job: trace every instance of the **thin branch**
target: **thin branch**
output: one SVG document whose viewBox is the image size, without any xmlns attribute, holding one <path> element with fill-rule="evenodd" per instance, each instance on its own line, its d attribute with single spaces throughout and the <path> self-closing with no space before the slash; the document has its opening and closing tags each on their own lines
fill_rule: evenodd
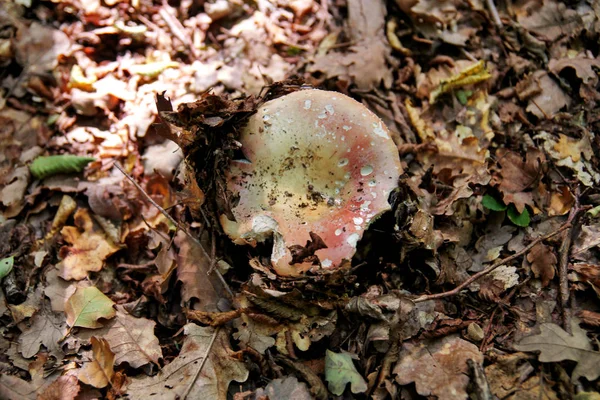
<svg viewBox="0 0 600 400">
<path fill-rule="evenodd" d="M 203 353 L 203 358 L 192 380 L 186 390 L 181 397 L 184 400 L 186 399 L 192 389 L 202 370 L 208 357 L 216 338 L 219 333 L 221 328 L 217 327 L 214 332 L 212 336 L 209 344 L 204 354 Z"/>
<path fill-rule="evenodd" d="M 559 273 L 559 294 L 561 317 L 561 321 L 564 329 L 569 333 L 571 333 L 571 314 L 569 306 L 569 299 L 570 295 L 568 279 L 568 267 L 569 257 L 573 236 L 573 228 L 582 211 L 588 208 L 586 207 L 581 207 L 579 200 L 579 188 L 577 188 L 575 195 L 575 203 L 570 211 L 567 222 L 571 227 L 565 232 L 559 253 L 560 255 L 560 259 L 558 271 Z"/>
<path fill-rule="evenodd" d="M 499 29 L 503 28 L 503 24 L 501 20 L 497 9 L 495 5 L 494 0 L 486 0 L 486 2 L 494 23 Z"/>
<path fill-rule="evenodd" d="M 412 301 L 416 303 L 453 296 L 457 294 L 477 280 L 490 273 L 499 267 L 523 255 L 536 245 L 562 232 L 571 227 L 571 223 L 567 222 L 558 229 L 542 237 L 535 239 L 526 247 L 512 255 L 497 261 L 483 270 L 473 275 L 455 288 L 445 292 L 429 295 L 424 295 Z"/>
<path fill-rule="evenodd" d="M 124 175 L 144 196 L 151 204 L 155 207 L 173 224 L 180 230 L 186 234 L 195 244 L 197 244 L 203 253 L 206 259 L 211 260 L 212 265 L 212 259 L 200 241 L 185 229 L 165 210 L 152 199 L 146 192 L 124 169 L 118 162 L 113 163 L 117 169 L 121 171 Z M 234 297 L 233 293 L 224 279 L 221 273 L 215 267 L 214 272 L 221 282 L 229 295 L 232 299 Z"/>
</svg>

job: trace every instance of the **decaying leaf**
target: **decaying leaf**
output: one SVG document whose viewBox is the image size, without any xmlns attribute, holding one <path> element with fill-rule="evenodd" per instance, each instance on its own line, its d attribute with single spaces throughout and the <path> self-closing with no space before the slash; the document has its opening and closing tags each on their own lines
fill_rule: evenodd
<svg viewBox="0 0 600 400">
<path fill-rule="evenodd" d="M 255 399 L 269 398 L 272 399 L 309 400 L 313 398 L 310 393 L 305 383 L 297 381 L 299 380 L 293 376 L 288 376 L 281 379 L 275 379 L 269 382 L 269 384 L 263 389 L 258 389 L 255 394 Z"/>
<path fill-rule="evenodd" d="M 111 383 L 114 373 L 114 366 L 115 354 L 112 352 L 108 343 L 105 339 L 99 339 L 92 337 L 91 339 L 93 358 L 90 362 L 84 363 L 82 368 L 78 372 L 78 377 L 81 382 L 99 388 L 103 388 Z"/>
<path fill-rule="evenodd" d="M 93 337 L 105 339 L 108 343 L 115 355 L 114 365 L 118 365 L 124 362 L 128 363 L 132 368 L 138 368 L 151 362 L 157 365 L 162 354 L 158 339 L 154 334 L 155 322 L 144 318 L 137 318 L 127 313 L 122 306 L 117 306 L 116 316 L 108 322 L 103 328 L 92 330 L 79 332 L 77 336 L 84 339 Z"/>
<path fill-rule="evenodd" d="M 67 316 L 67 324 L 71 327 L 98 328 L 103 326 L 98 320 L 102 318 L 107 319 L 113 318 L 117 312 L 113 308 L 114 303 L 106 296 L 95 287 L 88 287 L 84 288 L 78 287 L 73 295 L 67 301 L 65 305 L 65 312 Z"/>
<path fill-rule="evenodd" d="M 513 347 L 520 351 L 540 351 L 539 360 L 542 362 L 556 362 L 566 360 L 571 360 L 578 363 L 574 370 L 571 377 L 572 381 L 575 382 L 581 377 L 585 377 L 590 381 L 597 379 L 600 375 L 600 352 L 594 350 L 586 334 L 586 331 L 579 327 L 579 321 L 574 318 L 571 321 L 571 335 L 557 325 L 552 323 L 545 323 L 540 325 L 540 334 L 530 336 L 526 337 Z"/>
<path fill-rule="evenodd" d="M 184 397 L 202 399 L 226 400 L 228 387 L 231 381 L 244 382 L 248 376 L 248 372 L 243 362 L 231 357 L 228 336 L 223 329 L 204 328 L 193 324 L 188 324 L 183 328 L 186 337 L 178 357 L 165 367 L 155 377 L 139 378 L 133 378 L 131 383 L 128 387 L 129 398 L 133 399 L 146 400 L 157 396 L 165 400 L 173 400 Z"/>
<path fill-rule="evenodd" d="M 531 264 L 531 268 L 537 278 L 541 279 L 543 288 L 544 286 L 545 288 L 554 277 L 556 272 L 556 268 L 557 258 L 549 247 L 541 243 L 533 247 L 527 255 L 527 259 Z"/>
<path fill-rule="evenodd" d="M 466 388 L 469 381 L 467 361 L 470 359 L 477 363 L 483 363 L 483 356 L 479 351 L 476 346 L 456 336 L 447 336 L 439 340 L 417 344 L 405 343 L 400 355 L 399 361 L 394 370 L 397 382 L 403 385 L 415 382 L 418 393 L 424 396 L 437 396 L 439 400 L 464 400 L 468 398 Z"/>
<path fill-rule="evenodd" d="M 188 301 L 193 298 L 197 298 L 200 302 L 199 306 L 202 311 L 207 311 L 214 312 L 218 311 L 217 304 L 219 300 L 223 296 L 224 290 L 223 286 L 221 282 L 214 273 L 207 274 L 210 267 L 210 262 L 209 257 L 205 250 L 197 243 L 192 240 L 184 233 L 180 231 L 175 238 L 175 243 L 179 249 L 178 256 L 177 277 L 182 283 L 182 297 L 184 301 Z"/>
<path fill-rule="evenodd" d="M 92 219 L 88 210 L 82 208 L 76 212 L 74 218 L 76 227 L 68 226 L 62 228 L 61 233 L 70 246 L 65 246 L 60 249 L 60 255 L 63 260 L 59 263 L 60 275 L 64 280 L 80 280 L 85 278 L 90 271 L 97 271 L 101 270 L 105 259 L 116 252 L 120 249 Z"/>
<path fill-rule="evenodd" d="M 234 339 L 238 340 L 242 343 L 251 347 L 262 354 L 269 348 L 275 344 L 275 340 L 272 336 L 280 330 L 281 330 L 281 326 L 271 326 L 251 319 L 246 314 L 242 314 L 241 317 L 234 321 L 234 325 L 237 330 L 237 332 L 233 334 Z"/>
<path fill-rule="evenodd" d="M 351 383 L 351 391 L 356 394 L 365 392 L 367 389 L 367 385 L 365 380 L 356 369 L 352 360 L 352 355 L 349 353 L 335 353 L 329 350 L 326 351 L 325 366 L 325 378 L 328 382 L 328 388 L 334 395 L 338 396 L 342 395 L 348 383 Z"/>
<path fill-rule="evenodd" d="M 66 323 L 63 315 L 51 311 L 44 308 L 33 317 L 30 322 L 31 326 L 20 335 L 19 340 L 19 349 L 22 355 L 26 358 L 31 358 L 37 354 L 42 344 L 44 345 L 50 354 L 61 360 L 64 356 L 59 341 L 63 338 L 66 333 L 67 329 Z"/>
<path fill-rule="evenodd" d="M 43 392 L 39 393 L 37 400 L 75 400 L 80 390 L 79 382 L 76 376 L 72 375 L 61 376 L 49 385 Z"/>
</svg>

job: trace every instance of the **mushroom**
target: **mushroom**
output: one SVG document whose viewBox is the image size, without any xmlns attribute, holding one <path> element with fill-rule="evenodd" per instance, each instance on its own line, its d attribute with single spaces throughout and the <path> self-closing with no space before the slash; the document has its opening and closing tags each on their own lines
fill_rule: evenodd
<svg viewBox="0 0 600 400">
<path fill-rule="evenodd" d="M 221 214 L 220 220 L 224 230 L 234 243 L 255 245 L 272 237 L 273 245 L 271 260 L 275 272 L 281 276 L 298 276 L 308 270 L 339 268 L 350 260 L 356 251 L 356 245 L 371 222 L 390 207 L 387 197 L 396 186 L 402 170 L 397 149 L 386 127 L 380 119 L 360 103 L 340 93 L 311 89 L 294 92 L 265 103 L 250 118 L 239 139 L 245 158 L 232 161 L 226 178 L 228 189 L 240 199 L 231 209 L 235 222 Z M 299 249 L 311 248 L 315 256 L 298 261 L 293 253 Z"/>
</svg>

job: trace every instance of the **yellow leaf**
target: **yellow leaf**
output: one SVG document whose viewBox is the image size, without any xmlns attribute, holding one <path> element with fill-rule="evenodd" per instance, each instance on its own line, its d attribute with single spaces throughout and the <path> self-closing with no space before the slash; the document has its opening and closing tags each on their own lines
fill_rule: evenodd
<svg viewBox="0 0 600 400">
<path fill-rule="evenodd" d="M 91 341 L 92 345 L 93 359 L 81 368 L 78 375 L 80 381 L 86 384 L 99 388 L 104 388 L 111 382 L 114 374 L 114 362 L 115 356 L 106 340 L 102 338 L 98 339 L 92 336 Z"/>
</svg>

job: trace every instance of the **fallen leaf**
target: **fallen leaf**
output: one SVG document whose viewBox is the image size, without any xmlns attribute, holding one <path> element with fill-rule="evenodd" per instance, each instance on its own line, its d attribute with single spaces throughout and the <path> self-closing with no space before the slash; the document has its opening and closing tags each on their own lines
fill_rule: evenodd
<svg viewBox="0 0 600 400">
<path fill-rule="evenodd" d="M 22 25 L 18 28 L 15 44 L 15 53 L 17 62 L 28 70 L 27 72 L 41 74 L 54 69 L 58 62 L 57 58 L 68 51 L 71 45 L 70 40 L 66 34 L 61 31 L 41 24 L 37 22 L 33 22 L 30 26 Z"/>
<path fill-rule="evenodd" d="M 59 276 L 59 271 L 55 268 L 51 268 L 46 274 L 46 285 L 44 289 L 44 295 L 50 299 L 52 310 L 58 312 L 65 312 L 65 303 L 75 291 L 78 286 L 85 287 L 90 285 L 88 281 L 72 282 L 66 281 Z"/>
<path fill-rule="evenodd" d="M 349 382 L 351 385 L 351 391 L 356 394 L 365 392 L 368 388 L 366 382 L 360 373 L 356 369 L 352 360 L 352 355 L 349 353 L 335 353 L 329 350 L 326 351 L 325 366 L 325 378 L 328 382 L 328 387 L 331 393 L 337 396 L 341 396 Z"/>
<path fill-rule="evenodd" d="M 539 360 L 542 362 L 556 362 L 566 360 L 576 361 L 577 365 L 573 371 L 571 378 L 574 383 L 581 377 L 585 377 L 592 382 L 600 376 L 600 352 L 594 350 L 586 334 L 586 331 L 579 327 L 579 322 L 575 317 L 571 321 L 571 328 L 572 334 L 570 334 L 557 325 L 552 323 L 545 323 L 540 325 L 540 334 L 529 336 L 522 339 L 519 343 L 514 346 L 516 350 L 532 352 L 535 351 L 540 351 Z"/>
<path fill-rule="evenodd" d="M 158 339 L 154 334 L 156 322 L 143 318 L 137 318 L 129 314 L 122 306 L 118 305 L 115 318 L 108 322 L 103 328 L 87 331 L 80 331 L 77 335 L 78 338 L 87 339 L 93 337 L 101 338 L 107 341 L 115 355 L 115 366 L 125 362 L 134 368 L 139 368 L 151 362 L 157 365 L 162 356 L 162 351 Z"/>
<path fill-rule="evenodd" d="M 215 273 L 207 274 L 207 272 L 210 267 L 210 261 L 206 252 L 199 244 L 193 241 L 184 233 L 179 231 L 174 241 L 179 250 L 177 257 L 177 277 L 182 283 L 182 299 L 186 302 L 193 298 L 197 298 L 200 302 L 199 306 L 202 311 L 218 312 L 217 303 L 223 297 L 224 289 L 222 283 L 217 277 Z"/>
<path fill-rule="evenodd" d="M 1 181 L 3 185 L 2 189 L 0 191 L 0 201 L 6 208 L 3 213 L 6 218 L 17 216 L 24 206 L 24 201 L 25 195 L 29 182 L 30 175 L 28 167 L 17 167 L 7 176 L 3 177 Z"/>
<path fill-rule="evenodd" d="M 108 343 L 105 339 L 98 339 L 92 336 L 91 340 L 93 356 L 92 360 L 84 364 L 82 368 L 78 372 L 78 377 L 81 382 L 99 388 L 103 388 L 111 383 L 114 372 L 114 366 L 115 354 L 112 352 Z"/>
<path fill-rule="evenodd" d="M 554 59 L 550 60 L 548 67 L 550 71 L 557 75 L 565 68 L 572 68 L 575 72 L 578 78 L 582 80 L 584 84 L 589 84 L 594 86 L 598 81 L 598 76 L 593 67 L 600 68 L 600 59 L 587 58 L 583 56 L 579 56 L 574 58 L 562 58 L 558 60 Z"/>
<path fill-rule="evenodd" d="M 14 264 L 14 256 L 11 256 L 0 260 L 0 281 L 11 272 Z"/>
<path fill-rule="evenodd" d="M 531 249 L 527 255 L 527 259 L 531 264 L 531 268 L 536 278 L 540 278 L 542 282 L 542 286 L 545 288 L 554 277 L 556 272 L 556 268 L 557 258 L 549 247 L 541 243 L 539 243 Z"/>
<path fill-rule="evenodd" d="M 80 388 L 77 377 L 72 375 L 61 376 L 49 385 L 44 391 L 39 394 L 37 400 L 75 400 L 80 390 Z"/>
<path fill-rule="evenodd" d="M 255 400 L 264 399 L 264 398 L 273 399 L 309 400 L 313 398 L 310 393 L 306 384 L 297 380 L 294 376 L 288 376 L 283 378 L 271 380 L 267 386 L 263 389 L 261 388 L 255 391 Z"/>
<path fill-rule="evenodd" d="M 539 87 L 541 88 L 541 92 L 530 99 L 526 110 L 541 119 L 551 118 L 564 107 L 568 107 L 572 101 L 571 97 L 563 91 L 561 87 L 552 79 L 546 71 L 541 70 L 534 72 L 533 76 L 539 83 Z"/>
<path fill-rule="evenodd" d="M 155 377 L 139 378 L 132 378 L 132 382 L 127 389 L 130 400 L 144 400 L 158 396 L 163 400 L 172 400 L 183 398 L 226 400 L 228 388 L 231 381 L 244 382 L 248 376 L 248 371 L 243 362 L 231 357 L 228 335 L 220 328 L 217 332 L 214 328 L 202 327 L 189 323 L 184 328 L 185 337 L 179 356 L 166 366 Z"/>
<path fill-rule="evenodd" d="M 37 354 L 42 344 L 44 345 L 50 354 L 61 360 L 64 356 L 59 341 L 66 335 L 67 327 L 65 321 L 64 316 L 42 307 L 42 309 L 30 320 L 31 326 L 20 335 L 19 340 L 19 349 L 22 355 L 26 358 L 31 358 Z"/>
<path fill-rule="evenodd" d="M 238 319 L 234 320 L 234 327 L 238 330 L 233 334 L 233 338 L 263 354 L 269 348 L 275 344 L 275 339 L 271 336 L 281 330 L 282 326 L 271 326 L 251 319 L 246 314 L 242 314 Z"/>
<path fill-rule="evenodd" d="M 423 396 L 436 396 L 440 400 L 453 400 L 457 399 L 466 400 L 468 396 L 466 390 L 469 381 L 467 360 L 471 359 L 477 363 L 483 363 L 483 356 L 475 345 L 455 336 L 447 336 L 441 339 L 417 344 L 405 343 L 399 357 L 399 361 L 392 372 L 396 375 L 396 381 L 402 385 L 414 382 L 418 393 Z"/>
<path fill-rule="evenodd" d="M 65 312 L 67 316 L 67 323 L 69 327 L 73 327 L 77 326 L 87 328 L 98 328 L 104 326 L 97 321 L 101 318 L 108 319 L 112 318 L 117 314 L 113 307 L 114 303 L 106 296 L 95 287 L 88 287 L 84 288 L 78 287 L 75 292 L 68 300 L 65 305 Z"/>
<path fill-rule="evenodd" d="M 80 280 L 87 277 L 88 272 L 102 270 L 104 259 L 121 249 L 111 241 L 106 234 L 92 219 L 87 209 L 79 209 L 75 214 L 74 218 L 76 227 L 68 226 L 62 228 L 61 233 L 64 238 L 72 246 L 63 246 L 60 250 L 59 255 L 63 260 L 59 263 L 60 275 L 64 280 Z"/>
<path fill-rule="evenodd" d="M 587 135 L 586 135 L 581 139 L 575 139 L 559 133 L 559 141 L 554 146 L 554 150 L 560 154 L 562 158 L 570 157 L 572 161 L 576 163 L 580 161 L 583 154 L 588 161 L 593 155 L 592 146 Z"/>
</svg>

